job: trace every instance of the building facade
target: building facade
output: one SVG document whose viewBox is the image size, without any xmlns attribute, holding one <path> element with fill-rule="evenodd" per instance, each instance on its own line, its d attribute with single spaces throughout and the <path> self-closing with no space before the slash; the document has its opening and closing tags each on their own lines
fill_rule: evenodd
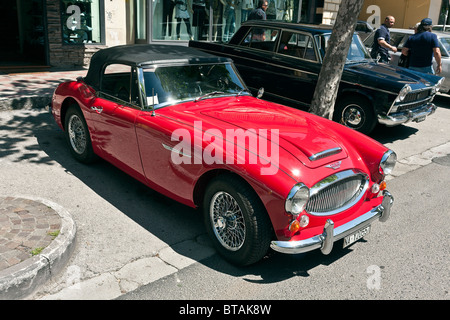
<svg viewBox="0 0 450 320">
<path fill-rule="evenodd" d="M 249 13 L 257 4 L 257 0 L 11 0 L 0 3 L 0 9 L 6 17 L 0 23 L 1 30 L 7 30 L 0 47 L 0 69 L 23 65 L 25 69 L 34 66 L 69 68 L 87 66 L 93 53 L 102 48 L 123 44 L 144 43 L 187 44 L 189 39 L 212 41 L 227 41 L 247 18 Z M 367 21 L 377 28 L 386 15 L 393 15 L 396 19 L 395 27 L 408 28 L 425 17 L 431 17 L 435 24 L 450 24 L 449 12 L 449 0 L 365 0 L 359 19 Z M 332 25 L 335 21 L 341 0 L 268 0 L 267 18 L 300 23 L 327 24 Z"/>
</svg>

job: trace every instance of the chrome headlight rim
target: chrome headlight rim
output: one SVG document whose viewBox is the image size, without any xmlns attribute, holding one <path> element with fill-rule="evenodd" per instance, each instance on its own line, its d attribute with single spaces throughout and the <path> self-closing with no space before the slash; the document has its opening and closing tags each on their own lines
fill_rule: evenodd
<svg viewBox="0 0 450 320">
<path fill-rule="evenodd" d="M 290 191 L 286 199 L 285 204 L 285 211 L 293 215 L 298 215 L 305 210 L 310 197 L 310 189 L 303 183 L 296 183 Z"/>
<path fill-rule="evenodd" d="M 395 152 L 392 150 L 387 150 L 383 155 L 380 162 L 379 166 L 379 170 L 380 174 L 384 175 L 388 175 L 391 174 L 395 166 L 397 160 L 397 156 Z"/>
<path fill-rule="evenodd" d="M 404 100 L 408 93 L 409 93 L 413 90 L 411 88 L 407 83 L 400 91 L 395 101 L 398 102 L 402 102 Z"/>
<path fill-rule="evenodd" d="M 445 78 L 443 76 L 436 84 L 433 88 L 434 93 L 435 93 L 439 92 L 443 82 L 444 82 Z"/>
</svg>

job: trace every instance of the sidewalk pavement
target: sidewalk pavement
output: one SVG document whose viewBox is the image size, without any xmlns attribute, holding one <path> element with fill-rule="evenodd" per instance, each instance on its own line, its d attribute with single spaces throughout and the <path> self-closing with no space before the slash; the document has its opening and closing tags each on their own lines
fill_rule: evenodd
<svg viewBox="0 0 450 320">
<path fill-rule="evenodd" d="M 46 106 L 50 103 L 52 95 L 58 84 L 65 81 L 74 80 L 78 77 L 86 75 L 87 69 L 68 70 L 54 69 L 47 72 L 20 73 L 8 74 L 0 73 L 0 111 L 5 110 L 21 109 L 42 108 Z"/>
<path fill-rule="evenodd" d="M 69 213 L 62 207 L 45 199 L 28 199 L 12 196 L 0 197 L 0 300 L 22 299 L 29 295 L 40 285 L 50 278 L 52 274 L 56 274 L 64 267 L 72 252 L 74 247 L 76 232 L 76 226 Z M 0 111 L 19 109 L 44 108 L 50 103 L 52 94 L 58 84 L 64 81 L 73 80 L 80 76 L 85 76 L 87 69 L 79 70 L 53 70 L 46 72 L 4 74 L 0 73 Z"/>
</svg>

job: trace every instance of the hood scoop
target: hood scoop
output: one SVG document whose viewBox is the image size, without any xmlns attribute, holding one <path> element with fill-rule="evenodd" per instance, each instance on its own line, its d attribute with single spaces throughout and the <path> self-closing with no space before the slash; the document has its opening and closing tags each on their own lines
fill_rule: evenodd
<svg viewBox="0 0 450 320">
<path fill-rule="evenodd" d="M 310 161 L 315 161 L 340 153 L 342 150 L 342 148 L 338 147 L 337 148 L 333 148 L 316 153 L 308 157 Z"/>
</svg>

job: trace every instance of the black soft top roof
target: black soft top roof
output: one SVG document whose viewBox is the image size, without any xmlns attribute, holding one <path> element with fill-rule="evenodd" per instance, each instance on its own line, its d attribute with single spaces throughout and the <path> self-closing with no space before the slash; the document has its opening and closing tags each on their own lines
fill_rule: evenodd
<svg viewBox="0 0 450 320">
<path fill-rule="evenodd" d="M 193 48 L 183 46 L 145 44 L 125 45 L 111 47 L 97 51 L 91 58 L 89 69 L 84 81 L 94 87 L 99 87 L 101 74 L 105 65 L 113 63 L 125 64 L 134 67 L 149 65 L 168 63 L 184 63 L 188 64 L 209 63 L 216 63 L 231 62 L 229 58 L 220 57 L 197 50 Z"/>
</svg>

